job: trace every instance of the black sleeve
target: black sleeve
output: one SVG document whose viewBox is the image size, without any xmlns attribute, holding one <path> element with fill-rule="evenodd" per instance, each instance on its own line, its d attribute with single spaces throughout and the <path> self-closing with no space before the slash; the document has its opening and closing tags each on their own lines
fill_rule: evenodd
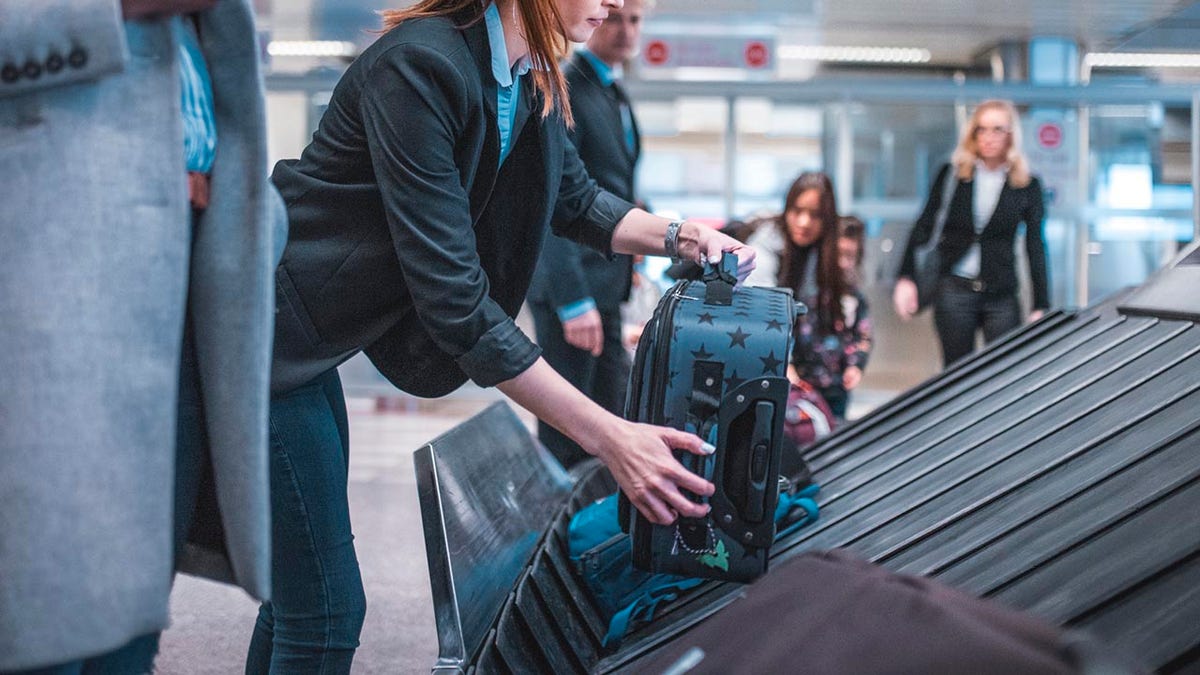
<svg viewBox="0 0 1200 675">
<path fill-rule="evenodd" d="M 516 327 L 512 319 L 489 295 L 489 281 L 481 266 L 470 212 L 469 197 L 454 156 L 454 147 L 471 112 L 466 77 L 442 54 L 426 46 L 406 44 L 393 47 L 372 66 L 364 84 L 361 105 L 363 123 L 395 250 L 419 319 L 438 347 L 452 356 L 469 377 L 482 386 L 491 386 L 518 375 L 535 362 L 541 351 Z"/>
<path fill-rule="evenodd" d="M 1049 308 L 1048 286 L 1048 265 L 1044 235 L 1044 207 L 1042 186 L 1037 178 L 1033 178 L 1027 188 L 1029 195 L 1023 217 L 1025 225 L 1025 242 L 1033 295 L 1033 308 L 1043 310 Z"/>
<path fill-rule="evenodd" d="M 611 244 L 612 234 L 618 222 L 635 206 L 602 189 L 589 177 L 573 143 L 564 137 L 563 141 L 564 151 L 562 176 L 551 226 L 555 234 L 571 239 L 611 256 Z M 562 125 L 561 118 L 556 117 L 544 123 Z M 566 126 L 560 126 L 564 134 Z"/>
<path fill-rule="evenodd" d="M 940 208 L 947 174 L 952 168 L 952 164 L 945 164 L 938 173 L 936 178 L 933 182 L 923 210 L 912 229 L 905 248 L 898 276 L 912 279 L 915 275 L 915 248 L 929 242 L 937 213 Z"/>
</svg>

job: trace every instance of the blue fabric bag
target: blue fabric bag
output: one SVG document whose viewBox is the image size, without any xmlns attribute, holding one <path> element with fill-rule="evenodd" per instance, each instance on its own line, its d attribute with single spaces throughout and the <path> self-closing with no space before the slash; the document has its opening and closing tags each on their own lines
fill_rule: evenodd
<svg viewBox="0 0 1200 675">
<path fill-rule="evenodd" d="M 568 545 L 570 558 L 574 561 L 602 617 L 610 622 L 602 644 L 606 647 L 614 647 L 632 630 L 653 620 L 660 606 L 677 598 L 680 593 L 700 585 L 705 580 L 660 573 L 652 573 L 632 568 L 630 536 L 620 530 L 618 518 L 618 494 L 614 493 L 582 509 L 573 516 L 568 529 Z M 793 493 L 781 491 L 775 513 L 777 540 L 816 520 L 819 511 L 814 497 L 820 488 L 815 483 Z"/>
</svg>

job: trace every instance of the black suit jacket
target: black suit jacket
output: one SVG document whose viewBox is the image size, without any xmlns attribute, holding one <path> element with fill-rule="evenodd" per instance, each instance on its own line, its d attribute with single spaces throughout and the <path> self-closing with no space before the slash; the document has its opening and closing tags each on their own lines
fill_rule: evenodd
<svg viewBox="0 0 1200 675">
<path fill-rule="evenodd" d="M 590 176 L 604 189 L 630 202 L 634 202 L 634 171 L 640 152 L 640 136 L 634 121 L 634 150 L 627 149 L 621 115 L 621 98 L 616 88 L 602 84 L 592 64 L 578 52 L 565 67 L 575 125 L 569 134 Z M 626 255 L 607 256 L 563 238 L 550 236 L 544 247 L 530 292 L 530 300 L 545 303 L 556 309 L 590 296 L 601 310 L 615 310 L 629 296 L 633 259 Z"/>
<path fill-rule="evenodd" d="M 1025 242 L 1032 285 L 1034 309 L 1049 308 L 1047 263 L 1043 230 L 1044 209 L 1042 189 L 1036 176 L 1025 187 L 1016 188 L 1006 181 L 992 216 L 978 238 L 981 247 L 980 278 L 990 293 L 1015 293 L 1018 287 L 1015 262 L 1014 245 L 1018 224 L 1025 223 Z M 938 248 L 941 258 L 941 274 L 950 275 L 955 264 L 965 255 L 976 238 L 973 213 L 973 180 L 957 180 Z M 907 244 L 899 275 L 913 278 L 915 266 L 914 248 L 929 241 L 937 212 L 941 205 L 945 177 L 952 165 L 943 166 L 933 184 L 923 212 L 915 224 Z"/>
<path fill-rule="evenodd" d="M 587 175 L 557 114 L 542 121 L 530 76 L 524 77 L 510 154 L 500 170 L 496 101 L 485 22 L 466 17 L 411 19 L 384 35 L 348 67 L 312 140 L 300 159 L 278 163 L 272 177 L 288 205 L 290 236 L 277 275 L 277 322 L 272 389 L 277 392 L 290 390 L 364 349 L 378 369 L 400 389 L 425 397 L 446 394 L 470 378 L 487 387 L 517 375 L 535 361 L 541 352 L 512 322 L 523 301 L 547 227 L 607 253 L 614 226 L 633 205 L 602 191 Z"/>
</svg>

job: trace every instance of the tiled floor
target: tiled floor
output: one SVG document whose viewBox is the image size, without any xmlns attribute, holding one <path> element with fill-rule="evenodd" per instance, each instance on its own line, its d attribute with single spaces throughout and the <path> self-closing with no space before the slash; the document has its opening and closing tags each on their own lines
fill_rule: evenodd
<svg viewBox="0 0 1200 675">
<path fill-rule="evenodd" d="M 466 388 L 446 399 L 431 402 L 392 398 L 388 405 L 380 406 L 371 398 L 353 398 L 349 400 L 351 431 L 350 503 L 357 548 L 368 601 L 368 611 L 354 668 L 354 673 L 428 673 L 437 655 L 436 634 L 412 460 L 413 451 L 489 405 L 505 400 L 498 392 Z M 172 625 L 163 637 L 157 672 L 166 675 L 241 673 L 257 607 L 241 590 L 189 577 L 179 577 L 172 598 Z M 851 409 L 852 418 L 891 398 L 891 392 L 856 392 Z M 519 415 L 531 429 L 535 421 L 530 414 L 518 409 Z"/>
</svg>

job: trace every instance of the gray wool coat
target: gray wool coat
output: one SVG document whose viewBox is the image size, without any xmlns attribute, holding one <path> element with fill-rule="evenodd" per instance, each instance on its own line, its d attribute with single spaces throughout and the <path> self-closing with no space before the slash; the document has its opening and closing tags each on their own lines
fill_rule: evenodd
<svg viewBox="0 0 1200 675">
<path fill-rule="evenodd" d="M 273 307 L 273 270 L 285 238 L 286 215 L 267 177 L 264 101 L 253 15 L 245 0 L 223 0 L 199 17 L 201 40 L 213 80 L 219 143 L 212 178 L 211 205 L 191 235 L 185 183 L 176 46 L 166 20 L 122 23 L 119 0 L 0 0 L 0 670 L 30 668 L 105 652 L 166 625 L 171 584 L 175 423 L 181 337 L 189 288 L 217 498 L 225 535 L 223 551 L 190 546 L 178 568 L 237 583 L 256 598 L 266 598 L 270 585 L 267 417 Z"/>
</svg>

